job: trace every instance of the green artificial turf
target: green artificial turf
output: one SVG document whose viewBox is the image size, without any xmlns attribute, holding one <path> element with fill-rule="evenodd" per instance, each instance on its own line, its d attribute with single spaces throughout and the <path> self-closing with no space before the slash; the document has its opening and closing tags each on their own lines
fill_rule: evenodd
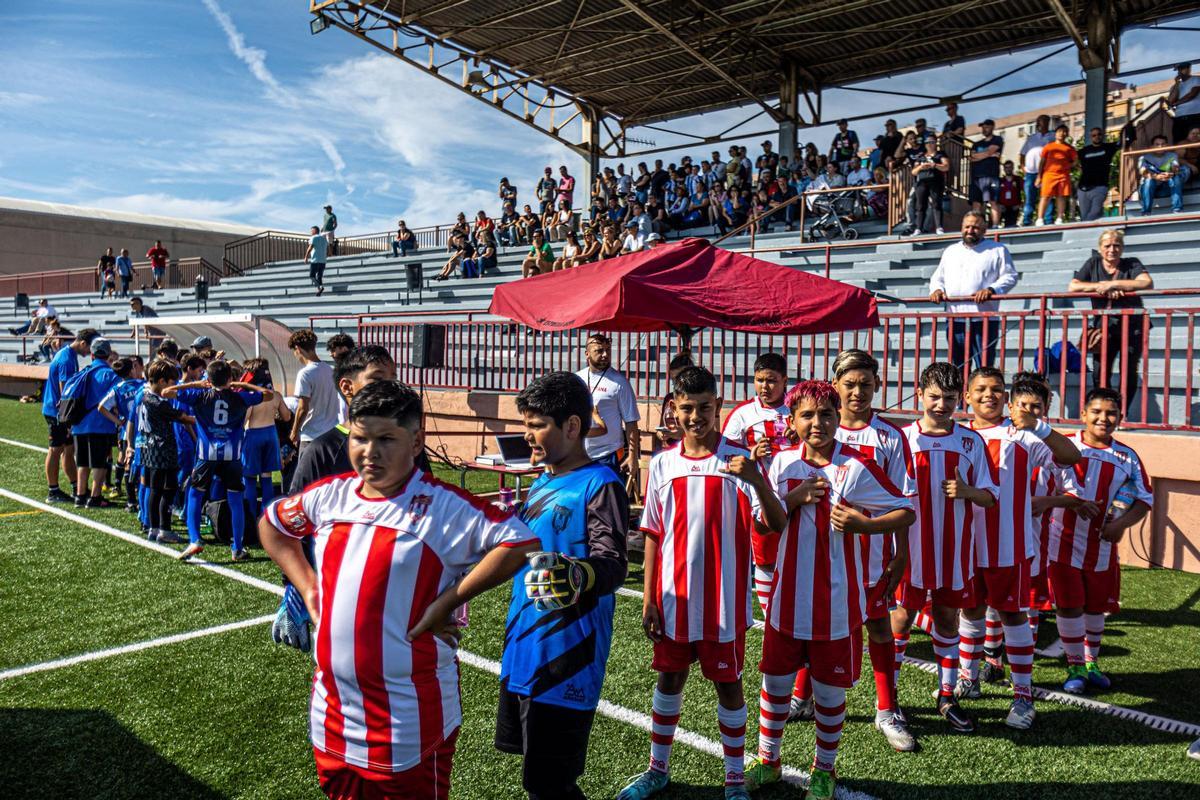
<svg viewBox="0 0 1200 800">
<path fill-rule="evenodd" d="M 270 643 L 267 624 L 0 681 L 0 783 L 5 798 L 319 798 L 306 731 L 306 707 L 311 675 L 311 657 Z M 984 699 L 964 705 L 980 722 L 976 736 L 953 737 L 932 710 L 933 676 L 906 667 L 899 694 L 923 747 L 919 754 L 894 754 L 873 729 L 874 689 L 869 673 L 850 694 L 838 768 L 844 787 L 884 798 L 1051 798 L 1055 800 L 1139 797 L 1200 797 L 1200 764 L 1183 757 L 1189 738 L 1072 707 L 1041 701 L 1035 730 L 1017 733 L 1002 725 L 1009 699 L 1003 690 L 986 686 Z M 271 613 L 278 600 L 270 593 L 185 564 L 64 519 L 0 497 L 0 670 L 132 643 Z M 1115 687 L 1097 699 L 1200 724 L 1200 576 L 1129 568 L 1123 572 L 1123 611 L 1109 620 L 1102 659 Z M 464 723 L 454 769 L 454 798 L 521 798 L 521 760 L 492 748 L 498 688 L 492 673 L 463 664 Z M 619 595 L 605 700 L 648 715 L 655 676 L 649 669 L 651 651 L 640 629 L 640 599 Z M 649 735 L 627 723 L 597 715 L 582 787 L 590 798 L 613 797 L 622 780 L 646 767 Z M 720 798 L 721 761 L 679 744 L 672 758 L 673 785 L 664 798 Z M 463 650 L 498 661 L 509 591 L 503 587 L 473 602 Z M 40 454 L 0 443 L 0 487 L 37 500 L 45 497 Z M 696 674 L 688 684 L 680 726 L 718 742 L 714 691 Z M 0 437 L 42 445 L 45 433 L 37 406 L 0 401 Z M 805 769 L 812 759 L 813 726 L 788 725 L 783 744 L 784 763 Z M 751 703 L 748 748 L 756 742 L 759 631 L 748 632 L 745 692 Z M 278 571 L 256 549 L 251 563 L 228 565 L 228 550 L 214 545 L 204 557 L 274 582 Z M 1061 663 L 1038 658 L 1034 683 L 1056 689 L 1064 676 Z M 121 510 L 88 510 L 80 515 L 132 532 L 133 518 Z M 799 797 L 797 788 L 780 786 L 760 791 L 762 798 Z M 909 653 L 929 659 L 928 638 L 915 634 Z M 494 476 L 482 474 L 469 486 L 494 490 Z M 640 571 L 634 564 L 627 586 L 640 589 Z M 1043 625 L 1041 644 L 1053 640 L 1053 621 Z"/>
</svg>

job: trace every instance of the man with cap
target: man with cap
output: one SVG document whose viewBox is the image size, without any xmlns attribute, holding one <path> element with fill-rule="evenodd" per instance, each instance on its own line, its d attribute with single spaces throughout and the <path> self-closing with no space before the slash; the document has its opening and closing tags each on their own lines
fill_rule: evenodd
<svg viewBox="0 0 1200 800">
<path fill-rule="evenodd" d="M 321 230 L 328 242 L 330 254 L 336 254 L 336 236 L 335 232 L 338 224 L 337 218 L 332 209 L 332 205 L 325 205 Z"/>
<path fill-rule="evenodd" d="M 193 353 L 200 354 L 204 351 L 214 348 L 211 338 L 205 335 L 202 335 L 195 338 L 191 344 L 191 349 Z"/>
<path fill-rule="evenodd" d="M 113 354 L 112 344 L 106 339 L 98 337 L 91 340 L 90 349 L 93 361 L 85 370 L 88 374 L 80 380 L 85 382 L 80 396 L 87 411 L 82 420 L 72 428 L 77 474 L 77 493 L 74 499 L 76 507 L 108 508 L 114 505 L 102 497 L 102 491 L 109 468 L 112 450 L 116 443 L 116 425 L 99 411 L 100 403 L 120 378 L 108 364 Z M 92 482 L 89 497 L 89 477 Z"/>
<path fill-rule="evenodd" d="M 625 236 L 623 236 L 621 254 L 628 254 L 642 251 L 644 248 L 644 241 L 639 231 L 638 221 L 635 219 L 629 219 L 625 224 Z"/>
<path fill-rule="evenodd" d="M 994 134 L 994 120 L 986 119 L 980 124 L 981 132 L 980 138 L 971 144 L 969 199 L 975 212 L 984 213 L 984 203 L 990 203 L 990 214 L 992 227 L 998 226 L 1001 220 L 1001 211 L 999 203 L 1000 173 L 1000 156 L 1004 146 L 1004 139 Z"/>
<path fill-rule="evenodd" d="M 778 165 L 778 154 L 772 151 L 772 144 L 770 140 L 764 140 L 761 144 L 763 153 L 757 157 L 755 163 L 756 177 L 756 181 L 761 181 L 763 173 L 768 170 L 774 175 Z"/>
<path fill-rule="evenodd" d="M 663 239 L 662 235 L 656 232 L 652 232 L 645 238 L 646 248 L 652 250 L 665 244 L 665 240 Z"/>
<path fill-rule="evenodd" d="M 848 121 L 840 118 L 837 122 L 838 131 L 834 135 L 830 150 L 829 160 L 838 165 L 838 172 L 843 175 L 847 175 L 854 167 L 858 159 L 859 141 L 857 134 L 852 130 L 848 129 Z"/>
<path fill-rule="evenodd" d="M 1177 75 L 1167 97 L 1167 104 L 1174 112 L 1172 143 L 1178 143 L 1186 138 L 1191 128 L 1200 126 L 1200 77 L 1192 76 L 1190 63 L 1181 63 L 1176 65 Z"/>
<path fill-rule="evenodd" d="M 886 168 L 886 158 L 892 154 L 884 151 L 885 137 L 881 134 L 874 137 L 874 142 L 875 148 L 868 154 L 867 165 L 868 169 L 873 173 L 876 168 L 882 167 Z"/>
</svg>

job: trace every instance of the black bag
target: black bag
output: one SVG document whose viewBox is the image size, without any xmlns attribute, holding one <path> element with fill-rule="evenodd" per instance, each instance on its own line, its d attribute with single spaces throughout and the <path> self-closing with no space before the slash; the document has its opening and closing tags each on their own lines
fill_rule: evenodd
<svg viewBox="0 0 1200 800">
<path fill-rule="evenodd" d="M 227 545 L 232 544 L 232 525 L 231 514 L 227 500 L 221 499 L 207 502 L 204 506 L 203 512 L 208 517 L 212 524 L 213 534 L 219 543 Z"/>
</svg>

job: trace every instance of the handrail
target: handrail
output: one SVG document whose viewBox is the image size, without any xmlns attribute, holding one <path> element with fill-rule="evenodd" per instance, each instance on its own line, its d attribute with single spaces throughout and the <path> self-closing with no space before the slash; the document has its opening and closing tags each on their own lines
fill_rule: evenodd
<svg viewBox="0 0 1200 800">
<path fill-rule="evenodd" d="M 1135 157 L 1139 158 L 1144 155 L 1177 151 L 1200 147 L 1200 142 L 1185 142 L 1135 150 L 1122 150 L 1120 154 L 1121 158 L 1119 166 L 1119 181 L 1118 190 L 1120 197 L 1119 201 L 1121 213 L 1124 215 L 1126 202 L 1140 186 L 1140 174 L 1136 165 L 1130 165 L 1130 161 Z"/>
<path fill-rule="evenodd" d="M 756 216 L 749 217 L 744 223 L 724 234 L 712 243 L 715 245 L 739 233 L 753 225 L 756 230 L 758 222 L 773 215 L 778 211 L 794 204 L 798 202 L 802 195 L 798 194 L 788 200 L 773 207 Z M 751 244 L 753 247 L 753 240 L 754 232 L 752 229 L 751 234 Z"/>
</svg>

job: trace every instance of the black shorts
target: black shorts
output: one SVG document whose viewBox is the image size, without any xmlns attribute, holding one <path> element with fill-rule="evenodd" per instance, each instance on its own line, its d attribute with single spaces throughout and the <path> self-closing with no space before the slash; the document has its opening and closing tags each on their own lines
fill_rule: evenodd
<svg viewBox="0 0 1200 800">
<path fill-rule="evenodd" d="M 60 422 L 57 418 L 43 415 L 49 429 L 48 443 L 49 447 L 65 447 L 73 445 L 73 440 L 71 435 L 69 426 L 64 423 Z"/>
<path fill-rule="evenodd" d="M 524 756 L 523 787 L 531 796 L 550 798 L 583 798 L 575 782 L 584 773 L 589 738 L 596 711 L 574 709 L 552 704 L 532 701 L 529 697 L 509 692 L 506 684 L 501 684 L 494 746 L 500 751 Z"/>
<path fill-rule="evenodd" d="M 196 462 L 190 477 L 190 487 L 206 493 L 209 488 L 214 477 L 219 478 L 224 488 L 230 491 L 242 491 L 244 487 L 242 464 L 240 460 L 224 461 L 205 461 L 201 460 Z"/>
<path fill-rule="evenodd" d="M 168 468 L 141 468 L 141 483 L 148 488 L 168 492 L 174 492 L 177 488 L 178 469 L 174 467 Z"/>
<path fill-rule="evenodd" d="M 108 469 L 111 464 L 111 454 L 116 442 L 116 434 L 76 434 L 74 438 L 75 458 L 77 467 L 96 469 Z"/>
</svg>

